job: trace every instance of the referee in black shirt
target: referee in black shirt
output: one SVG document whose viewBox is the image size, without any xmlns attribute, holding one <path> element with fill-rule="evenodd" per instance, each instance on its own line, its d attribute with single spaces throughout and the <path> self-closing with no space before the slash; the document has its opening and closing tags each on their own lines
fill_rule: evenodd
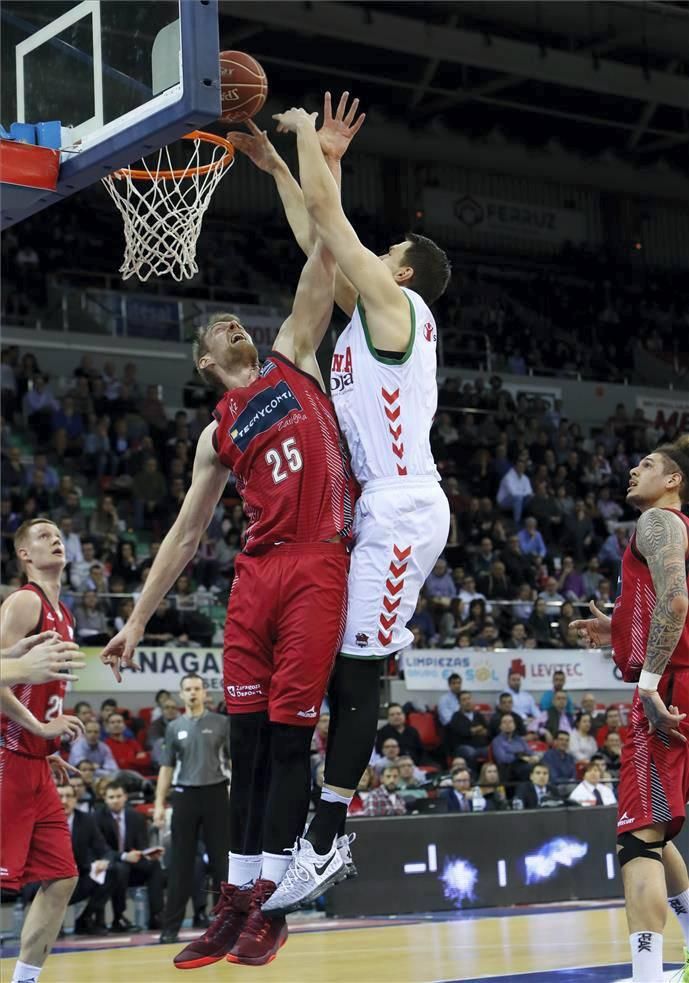
<svg viewBox="0 0 689 983">
<path fill-rule="evenodd" d="M 226 879 L 230 829 L 228 783 L 221 766 L 223 761 L 230 762 L 229 717 L 206 710 L 204 705 L 205 687 L 203 679 L 198 674 L 187 674 L 181 678 L 180 691 L 186 714 L 167 724 L 157 783 L 154 822 L 159 827 L 164 826 L 166 800 L 171 788 L 170 801 L 172 806 L 171 847 L 172 864 L 169 873 L 167 901 L 164 913 L 160 943 L 171 943 L 177 940 L 188 900 L 193 890 L 194 870 L 199 834 L 203 837 L 210 863 L 215 890 L 219 893 L 221 882 Z"/>
</svg>

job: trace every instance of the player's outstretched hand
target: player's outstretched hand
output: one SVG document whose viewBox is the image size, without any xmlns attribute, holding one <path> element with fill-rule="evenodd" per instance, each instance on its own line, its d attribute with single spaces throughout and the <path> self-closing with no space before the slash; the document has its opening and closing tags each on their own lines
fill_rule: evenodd
<svg viewBox="0 0 689 983">
<path fill-rule="evenodd" d="M 687 744 L 687 739 L 679 730 L 680 723 L 686 718 L 687 713 L 680 713 L 678 707 L 671 705 L 667 708 L 657 690 L 644 690 L 639 688 L 638 692 L 649 724 L 648 733 L 652 734 L 656 730 L 670 735 Z"/>
<path fill-rule="evenodd" d="M 69 672 L 73 670 L 84 669 L 86 664 L 76 643 L 64 641 L 55 631 L 47 631 L 38 635 L 30 636 L 21 639 L 7 651 L 3 652 L 3 658 L 21 660 L 22 677 L 27 682 L 33 684 L 42 684 L 56 679 L 74 681 L 79 678 Z"/>
<path fill-rule="evenodd" d="M 227 138 L 233 145 L 237 149 L 248 157 L 259 169 L 268 173 L 273 173 L 278 166 L 282 163 L 282 159 L 268 137 L 266 131 L 262 131 L 252 120 L 247 120 L 246 125 L 251 132 L 233 131 L 226 134 Z"/>
<path fill-rule="evenodd" d="M 592 599 L 588 605 L 594 617 L 590 619 L 573 620 L 568 626 L 576 630 L 580 638 L 586 638 L 590 648 L 599 648 L 611 644 L 611 619 L 600 610 Z"/>
<path fill-rule="evenodd" d="M 109 641 L 100 656 L 102 663 L 110 666 L 118 683 L 122 682 L 121 669 L 127 667 L 139 672 L 141 668 L 134 660 L 135 649 L 144 634 L 144 628 L 130 621 Z"/>
<path fill-rule="evenodd" d="M 84 726 L 82 722 L 78 717 L 71 715 L 62 715 L 41 724 L 40 736 L 49 739 L 65 737 L 72 741 L 83 735 L 84 731 Z"/>
<path fill-rule="evenodd" d="M 57 753 L 47 757 L 48 764 L 57 780 L 57 785 L 64 785 L 69 783 L 70 774 L 80 775 L 78 768 L 66 761 Z"/>
<path fill-rule="evenodd" d="M 336 160 L 340 160 L 346 152 L 351 141 L 365 121 L 365 113 L 360 114 L 355 120 L 359 104 L 359 99 L 355 98 L 348 109 L 349 92 L 345 91 L 341 97 L 334 117 L 332 111 L 331 92 L 326 92 L 324 98 L 323 124 L 317 132 L 322 151 L 324 156 Z"/>
<path fill-rule="evenodd" d="M 294 132 L 296 133 L 301 126 L 308 125 L 315 127 L 315 122 L 318 114 L 314 112 L 310 114 L 303 108 L 292 107 L 292 108 L 282 113 L 274 114 L 272 118 L 278 122 L 277 131 L 281 133 Z"/>
</svg>

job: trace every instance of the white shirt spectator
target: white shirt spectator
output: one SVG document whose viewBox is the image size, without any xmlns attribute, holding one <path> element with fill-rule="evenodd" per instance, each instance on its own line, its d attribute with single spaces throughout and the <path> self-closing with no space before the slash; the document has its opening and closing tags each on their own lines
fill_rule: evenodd
<svg viewBox="0 0 689 983">
<path fill-rule="evenodd" d="M 572 801 L 576 802 L 585 807 L 597 805 L 615 805 L 617 800 L 614 793 L 610 787 L 601 783 L 594 785 L 584 779 L 575 788 L 568 798 Z M 597 802 L 596 791 L 600 794 L 601 802 Z"/>
<path fill-rule="evenodd" d="M 504 692 L 511 693 L 513 702 L 513 710 L 526 721 L 530 717 L 536 721 L 540 720 L 540 711 L 532 695 L 524 690 L 516 691 L 507 687 Z"/>
<path fill-rule="evenodd" d="M 75 564 L 83 563 L 83 556 L 80 538 L 78 534 L 73 531 L 66 535 L 63 531 L 62 536 L 65 551 L 66 563 Z"/>
<path fill-rule="evenodd" d="M 598 749 L 595 738 L 590 734 L 581 734 L 576 728 L 571 731 L 570 736 L 569 751 L 574 757 L 576 762 L 589 761 L 593 754 L 597 753 Z"/>
<path fill-rule="evenodd" d="M 510 469 L 501 480 L 497 495 L 498 504 L 502 507 L 510 506 L 512 497 L 526 497 L 534 495 L 530 479 L 526 474 L 520 476 L 514 468 Z"/>
<path fill-rule="evenodd" d="M 459 697 L 454 693 L 448 690 L 440 699 L 437 706 L 438 718 L 442 725 L 447 725 L 452 717 L 459 709 Z"/>
</svg>

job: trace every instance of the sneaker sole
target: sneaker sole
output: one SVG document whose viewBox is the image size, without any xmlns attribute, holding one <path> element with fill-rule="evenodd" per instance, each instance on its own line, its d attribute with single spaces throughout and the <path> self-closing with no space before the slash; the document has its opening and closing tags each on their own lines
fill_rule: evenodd
<svg viewBox="0 0 689 983">
<path fill-rule="evenodd" d="M 296 911 L 318 898 L 333 886 L 346 879 L 347 876 L 345 867 L 342 866 L 325 880 L 305 896 L 295 902 L 270 910 L 261 909 L 266 916 L 270 918 L 283 916 Z"/>
<path fill-rule="evenodd" d="M 280 941 L 278 948 L 264 957 L 242 958 L 228 953 L 225 960 L 233 964 L 257 966 L 267 965 L 276 958 L 279 951 L 285 944 L 289 935 L 286 932 Z"/>
<path fill-rule="evenodd" d="M 198 968 L 218 962 L 225 958 L 225 954 L 217 956 L 209 957 L 201 957 L 187 961 L 183 963 L 178 963 L 173 961 L 173 965 L 180 970 L 189 970 Z"/>
</svg>

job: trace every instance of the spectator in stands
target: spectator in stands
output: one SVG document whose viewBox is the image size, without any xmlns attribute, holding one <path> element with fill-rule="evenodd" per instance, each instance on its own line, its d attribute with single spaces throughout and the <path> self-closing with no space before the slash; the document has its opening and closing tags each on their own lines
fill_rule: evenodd
<svg viewBox="0 0 689 983">
<path fill-rule="evenodd" d="M 600 564 L 597 555 L 589 558 L 586 568 L 582 574 L 582 578 L 584 589 L 580 597 L 588 600 L 598 595 L 598 588 L 603 576 L 599 571 Z"/>
<path fill-rule="evenodd" d="M 548 615 L 546 609 L 546 601 L 540 595 L 535 601 L 533 610 L 527 622 L 527 628 L 530 634 L 535 640 L 538 648 L 550 648 L 557 647 L 558 643 L 553 638 L 551 626 L 551 619 Z"/>
<path fill-rule="evenodd" d="M 598 511 L 610 530 L 610 524 L 620 521 L 624 514 L 624 510 L 617 502 L 612 499 L 612 492 L 610 486 L 606 486 L 600 489 L 599 495 L 596 503 Z"/>
<path fill-rule="evenodd" d="M 562 528 L 563 516 L 554 498 L 548 491 L 547 480 L 539 480 L 534 483 L 535 492 L 528 505 L 528 513 L 535 518 L 546 542 L 551 542 L 559 537 Z"/>
<path fill-rule="evenodd" d="M 376 741 L 376 750 L 380 753 L 385 739 L 392 738 L 398 741 L 401 754 L 410 755 L 416 764 L 420 763 L 423 755 L 423 747 L 419 733 L 415 728 L 407 724 L 405 714 L 400 704 L 392 703 L 388 705 L 387 716 L 387 723 L 378 730 Z"/>
<path fill-rule="evenodd" d="M 72 774 L 69 779 L 69 783 L 75 791 L 77 802 L 76 808 L 80 811 L 88 814 L 92 809 L 95 796 L 92 789 L 88 789 L 81 774 Z"/>
<path fill-rule="evenodd" d="M 507 537 L 505 548 L 501 551 L 501 557 L 505 565 L 507 574 L 513 583 L 520 584 L 527 583 L 533 587 L 533 565 L 530 559 L 523 554 L 517 533 Z"/>
<path fill-rule="evenodd" d="M 599 583 L 596 598 L 598 607 L 604 610 L 608 607 L 612 607 L 613 601 L 611 590 L 611 583 L 609 579 L 603 578 Z"/>
<path fill-rule="evenodd" d="M 493 759 L 500 767 L 502 780 L 508 782 L 518 782 L 527 780 L 530 770 L 530 766 L 541 756 L 533 753 L 525 739 L 516 733 L 516 723 L 514 717 L 511 713 L 504 713 L 501 718 L 498 733 L 490 744 Z"/>
<path fill-rule="evenodd" d="M 357 788 L 348 808 L 348 815 L 352 816 L 360 814 L 363 810 L 368 795 L 377 784 L 377 776 L 372 766 L 368 764 L 359 781 Z"/>
<path fill-rule="evenodd" d="M 522 675 L 519 671 L 511 670 L 508 674 L 507 692 L 512 696 L 513 712 L 519 715 L 524 722 L 528 731 L 536 728 L 541 715 L 538 707 L 532 695 L 521 688 L 523 679 Z"/>
<path fill-rule="evenodd" d="M 3 455 L 2 462 L 1 478 L 4 491 L 14 494 L 18 494 L 26 485 L 26 472 L 21 460 L 21 449 L 17 446 L 12 446 L 8 450 L 6 455 Z"/>
<path fill-rule="evenodd" d="M 96 779 L 97 766 L 86 758 L 78 762 L 77 767 L 82 779 L 85 795 L 88 801 L 89 806 L 88 811 L 92 811 L 96 805 L 97 797 L 94 787 L 94 783 Z"/>
<path fill-rule="evenodd" d="M 53 413 L 59 409 L 59 405 L 41 373 L 33 376 L 31 388 L 27 390 L 22 402 L 22 411 L 27 425 L 35 434 L 39 445 L 48 444 L 52 430 L 52 421 Z"/>
<path fill-rule="evenodd" d="M 565 518 L 563 526 L 563 545 L 571 554 L 577 563 L 584 562 L 587 553 L 594 543 L 594 533 L 593 524 L 587 512 L 583 499 L 576 499 L 574 511 Z"/>
<path fill-rule="evenodd" d="M 546 581 L 544 590 L 539 592 L 538 597 L 546 602 L 545 612 L 548 617 L 553 618 L 559 617 L 561 604 L 565 601 L 564 596 L 558 592 L 557 585 L 557 580 L 553 577 L 548 577 Z"/>
<path fill-rule="evenodd" d="M 151 428 L 153 434 L 162 438 L 167 432 L 168 423 L 165 408 L 160 397 L 158 385 L 148 385 L 146 389 L 146 394 L 139 404 L 138 409 L 139 414 Z"/>
<path fill-rule="evenodd" d="M 561 690 L 558 690 L 551 694 L 550 706 L 542 711 L 545 716 L 545 726 L 549 734 L 553 736 L 560 730 L 564 730 L 570 733 L 573 728 L 572 721 L 573 717 L 573 704 L 568 694 Z M 571 714 L 567 709 L 568 706 L 572 706 Z M 543 706 L 543 698 L 540 705 Z"/>
<path fill-rule="evenodd" d="M 81 560 L 76 560 L 72 562 L 70 569 L 70 582 L 75 591 L 80 592 L 86 590 L 92 564 L 97 560 L 94 543 L 90 540 L 86 540 L 81 543 L 81 550 L 82 556 Z M 65 517 L 62 522 L 62 527 L 69 517 Z"/>
<path fill-rule="evenodd" d="M 370 763 L 373 767 L 376 775 L 381 775 L 383 770 L 390 764 L 397 765 L 400 754 L 400 747 L 396 737 L 389 737 L 383 742 L 380 753 L 374 749 L 372 755 Z"/>
<path fill-rule="evenodd" d="M 100 605 L 97 594 L 92 590 L 86 590 L 75 609 L 75 617 L 77 626 L 76 639 L 79 644 L 95 646 L 104 646 L 112 636 L 105 614 Z"/>
<path fill-rule="evenodd" d="M 512 803 L 512 809 L 534 809 L 563 803 L 555 787 L 549 783 L 549 770 L 547 765 L 539 762 L 533 764 L 530 771 L 529 780 L 518 785 L 515 791 Z"/>
<path fill-rule="evenodd" d="M 107 725 L 108 736 L 105 742 L 110 749 L 117 763 L 118 769 L 138 771 L 142 768 L 146 768 L 150 762 L 150 754 L 142 750 L 140 745 L 134 738 L 128 739 L 124 736 L 125 726 L 124 716 L 119 712 L 112 712 L 108 718 Z"/>
<path fill-rule="evenodd" d="M 547 550 L 543 537 L 538 529 L 538 523 L 535 517 L 531 516 L 525 520 L 524 527 L 518 534 L 518 540 L 521 551 L 524 556 L 535 556 L 542 560 L 547 554 Z"/>
<path fill-rule="evenodd" d="M 578 641 L 578 636 L 576 630 L 572 632 L 570 629 L 570 625 L 576 616 L 575 609 L 571 601 L 567 600 L 562 604 L 557 621 L 559 640 L 564 647 L 568 648 L 577 647 Z"/>
<path fill-rule="evenodd" d="M 462 687 L 462 677 L 456 673 L 452 673 L 448 678 L 448 692 L 443 695 L 440 699 L 437 707 L 438 718 L 442 726 L 447 726 L 453 715 L 459 708 L 459 697 Z"/>
<path fill-rule="evenodd" d="M 473 559 L 472 565 L 474 574 L 478 581 L 482 576 L 486 576 L 490 574 L 493 562 L 497 558 L 493 547 L 493 543 L 490 537 L 482 537 L 477 551 Z"/>
<path fill-rule="evenodd" d="M 110 435 L 110 425 L 108 417 L 102 416 L 97 419 L 91 421 L 84 437 L 84 444 L 83 448 L 85 467 L 85 472 L 89 475 L 94 475 L 99 479 L 106 475 L 112 475 L 116 473 L 115 456 L 112 451 L 112 443 Z M 126 428 L 126 420 L 123 424 Z"/>
<path fill-rule="evenodd" d="M 622 725 L 620 710 L 614 706 L 609 706 L 605 713 L 605 723 L 597 730 L 596 739 L 598 747 L 602 748 L 606 742 L 607 738 L 610 733 L 618 733 L 623 745 L 627 735 L 627 727 Z"/>
<path fill-rule="evenodd" d="M 466 575 L 462 581 L 462 587 L 459 593 L 460 600 L 469 609 L 469 617 L 472 618 L 472 610 L 471 606 L 474 601 L 483 601 L 483 615 L 487 609 L 486 600 L 484 595 L 477 591 L 475 578 L 470 575 Z"/>
<path fill-rule="evenodd" d="M 167 693 L 162 703 L 161 713 L 157 718 L 152 720 L 147 736 L 152 745 L 155 741 L 164 739 L 167 724 L 172 721 L 176 720 L 179 714 L 179 708 L 174 698 Z"/>
<path fill-rule="evenodd" d="M 94 764 L 97 769 L 97 776 L 114 773 L 118 770 L 118 765 L 108 744 L 100 740 L 101 730 L 98 720 L 88 720 L 84 727 L 84 735 L 76 740 L 71 746 L 69 758 L 70 764 L 77 766 L 80 761 L 87 760 Z"/>
<path fill-rule="evenodd" d="M 493 598 L 501 600 L 506 600 L 511 599 L 514 595 L 514 588 L 513 584 L 507 576 L 505 564 L 499 559 L 493 562 L 488 575 L 483 575 L 477 582 L 477 586 L 480 592 L 489 598 Z"/>
<path fill-rule="evenodd" d="M 175 643 L 187 644 L 190 638 L 185 631 L 179 614 L 170 604 L 167 598 L 164 598 L 147 624 L 146 632 L 142 642 L 147 645 L 155 645 Z"/>
<path fill-rule="evenodd" d="M 117 549 L 120 534 L 123 530 L 124 524 L 120 518 L 112 496 L 104 495 L 101 499 L 97 508 L 92 514 L 89 521 L 89 531 L 92 538 L 98 544 L 101 549 L 113 550 Z"/>
<path fill-rule="evenodd" d="M 51 423 L 53 435 L 53 442 L 56 455 L 60 460 L 65 457 L 80 456 L 83 445 L 84 423 L 80 414 L 75 411 L 74 401 L 71 396 L 65 396 L 60 407 L 53 413 Z"/>
<path fill-rule="evenodd" d="M 490 737 L 487 723 L 482 713 L 475 708 L 472 692 L 462 690 L 459 695 L 460 709 L 453 715 L 447 728 L 448 749 L 450 753 L 461 755 L 472 765 L 487 758 Z"/>
<path fill-rule="evenodd" d="M 504 476 L 500 483 L 497 494 L 497 502 L 502 510 L 511 511 L 515 522 L 520 523 L 525 505 L 533 495 L 533 491 L 530 480 L 526 473 L 527 459 L 526 455 L 520 455 L 515 464 Z"/>
<path fill-rule="evenodd" d="M 38 468 L 34 468 L 31 482 L 25 490 L 26 497 L 33 497 L 36 501 L 39 513 L 48 514 L 51 509 L 53 497 L 52 493 L 47 489 L 46 484 L 45 472 Z"/>
<path fill-rule="evenodd" d="M 440 800 L 446 803 L 447 811 L 460 813 L 471 812 L 473 804 L 471 793 L 471 774 L 467 768 L 456 767 L 452 771 L 451 776 L 452 786 L 443 790 L 440 795 Z"/>
<path fill-rule="evenodd" d="M 505 643 L 505 647 L 509 649 L 532 649 L 536 647 L 536 641 L 528 636 L 526 627 L 523 622 L 519 621 L 512 625 L 509 637 Z"/>
<path fill-rule="evenodd" d="M 598 763 L 590 762 L 585 771 L 583 780 L 576 786 L 569 796 L 568 801 L 587 807 L 599 805 L 614 805 L 617 801 L 613 790 L 601 781 L 602 775 Z"/>
<path fill-rule="evenodd" d="M 503 811 L 507 809 L 508 805 L 503 786 L 501 785 L 499 773 L 497 765 L 493 762 L 487 762 L 482 765 L 479 775 L 477 784 L 485 800 L 485 811 Z"/>
<path fill-rule="evenodd" d="M 84 514 L 81 507 L 80 496 L 76 490 L 71 490 L 66 493 L 64 500 L 64 504 L 56 508 L 53 512 L 53 518 L 60 526 L 66 517 L 71 517 L 73 531 L 81 536 L 84 532 L 86 527 L 86 522 Z"/>
<path fill-rule="evenodd" d="M 617 526 L 612 534 L 607 537 L 598 555 L 601 565 L 609 572 L 611 580 L 616 580 L 619 574 L 623 555 L 629 542 L 629 538 L 627 530 L 624 526 Z"/>
<path fill-rule="evenodd" d="M 604 713 L 599 709 L 594 693 L 588 692 L 582 696 L 580 703 L 580 708 L 582 712 L 588 713 L 591 717 L 592 724 L 591 731 L 595 736 L 596 731 L 605 723 Z"/>
<path fill-rule="evenodd" d="M 35 470 L 41 470 L 45 476 L 45 485 L 49 492 L 53 493 L 57 491 L 59 482 L 59 478 L 56 469 L 50 465 L 46 453 L 36 452 L 33 458 L 33 465 L 27 469 L 27 481 L 33 482 L 33 475 Z"/>
<path fill-rule="evenodd" d="M 399 768 L 395 765 L 388 765 L 383 771 L 381 778 L 381 785 L 371 791 L 366 800 L 361 816 L 383 816 L 406 815 L 406 804 L 399 790 Z"/>
<path fill-rule="evenodd" d="M 500 731 L 500 722 L 505 714 L 510 714 L 513 718 L 515 726 L 515 733 L 519 736 L 525 737 L 527 732 L 525 723 L 521 716 L 514 711 L 513 695 L 509 692 L 504 692 L 500 694 L 495 712 L 489 720 L 489 734 L 492 740 Z"/>
<path fill-rule="evenodd" d="M 533 611 L 535 592 L 528 582 L 522 582 L 517 590 L 516 602 L 511 608 L 512 616 L 519 622 L 527 622 Z"/>
<path fill-rule="evenodd" d="M 147 458 L 141 470 L 134 475 L 132 486 L 134 502 L 135 519 L 137 527 L 141 528 L 145 525 L 152 524 L 155 529 L 164 517 L 162 506 L 167 494 L 167 484 L 164 476 L 159 469 L 157 458 L 151 456 Z"/>
<path fill-rule="evenodd" d="M 574 757 L 570 752 L 570 733 L 566 730 L 559 730 L 554 736 L 553 745 L 543 754 L 542 761 L 548 765 L 551 781 L 560 791 L 563 795 L 567 792 L 561 787 L 576 782 L 576 762 Z"/>
<path fill-rule="evenodd" d="M 410 756 L 400 756 L 397 762 L 399 770 L 399 788 L 402 795 L 405 800 L 411 800 L 425 798 L 429 797 L 426 789 L 421 787 L 426 781 L 426 774 L 416 767 Z"/>
<path fill-rule="evenodd" d="M 79 700 L 74 707 L 74 713 L 81 721 L 84 726 L 89 722 L 96 719 L 96 717 L 90 703 L 87 701 Z"/>
<path fill-rule="evenodd" d="M 456 595 L 456 590 L 454 582 L 445 557 L 441 556 L 436 562 L 431 573 L 427 579 L 425 585 L 425 593 L 428 598 L 438 603 L 443 603 L 449 605 L 450 600 Z"/>
<path fill-rule="evenodd" d="M 581 710 L 575 720 L 575 726 L 573 730 L 570 734 L 570 751 L 576 763 L 589 761 L 592 755 L 596 753 L 597 749 L 597 743 L 591 731 L 592 725 L 592 719 L 589 713 Z"/>
<path fill-rule="evenodd" d="M 584 597 L 586 589 L 585 582 L 583 576 L 575 567 L 573 557 L 569 555 L 564 557 L 561 571 L 557 580 L 556 589 L 560 593 L 568 600 L 575 601 Z"/>
<path fill-rule="evenodd" d="M 609 732 L 601 749 L 605 767 L 615 782 L 619 780 L 621 763 L 622 741 L 619 732 Z"/>
<path fill-rule="evenodd" d="M 127 805 L 128 798 L 124 783 L 113 779 L 106 789 L 104 805 L 96 812 L 96 820 L 104 839 L 117 858 L 113 862 L 115 885 L 112 895 L 113 921 L 110 929 L 112 933 L 127 933 L 136 927 L 125 917 L 127 890 L 130 886 L 145 886 L 148 892 L 149 906 L 148 930 L 159 930 L 161 926 L 160 916 L 163 908 L 163 875 L 160 863 L 163 847 L 148 848 L 147 820 L 143 815 Z"/>
</svg>

